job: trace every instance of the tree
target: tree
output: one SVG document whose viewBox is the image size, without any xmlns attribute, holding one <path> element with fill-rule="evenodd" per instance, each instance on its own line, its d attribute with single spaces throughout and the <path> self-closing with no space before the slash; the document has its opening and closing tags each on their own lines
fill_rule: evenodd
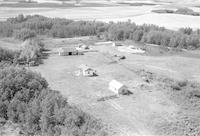
<svg viewBox="0 0 200 136">
<path fill-rule="evenodd" d="M 32 30 L 26 28 L 19 30 L 15 30 L 14 35 L 15 38 L 18 39 L 22 40 L 23 41 L 27 40 L 27 39 L 36 37 L 36 32 Z"/>
</svg>

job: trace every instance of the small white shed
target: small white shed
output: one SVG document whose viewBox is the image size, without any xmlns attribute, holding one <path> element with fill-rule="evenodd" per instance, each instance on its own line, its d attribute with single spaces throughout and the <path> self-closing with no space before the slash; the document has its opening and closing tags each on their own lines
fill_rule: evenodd
<svg viewBox="0 0 200 136">
<path fill-rule="evenodd" d="M 109 84 L 109 89 L 115 93 L 118 94 L 128 94 L 129 90 L 128 92 L 128 87 L 121 83 L 115 80 L 112 80 Z"/>
<path fill-rule="evenodd" d="M 97 71 L 91 68 L 86 65 L 81 65 L 80 67 L 80 71 L 83 75 L 84 76 L 91 76 L 89 77 L 93 76 L 97 76 L 96 72 Z"/>
</svg>

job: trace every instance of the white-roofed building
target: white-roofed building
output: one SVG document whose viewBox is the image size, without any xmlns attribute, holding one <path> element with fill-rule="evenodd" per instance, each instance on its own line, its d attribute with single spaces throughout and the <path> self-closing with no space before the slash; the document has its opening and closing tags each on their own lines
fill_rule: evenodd
<svg viewBox="0 0 200 136">
<path fill-rule="evenodd" d="M 112 80 L 109 84 L 109 89 L 115 93 L 118 94 L 126 94 L 130 91 L 128 91 L 128 87 L 121 83 L 115 80 Z"/>
</svg>

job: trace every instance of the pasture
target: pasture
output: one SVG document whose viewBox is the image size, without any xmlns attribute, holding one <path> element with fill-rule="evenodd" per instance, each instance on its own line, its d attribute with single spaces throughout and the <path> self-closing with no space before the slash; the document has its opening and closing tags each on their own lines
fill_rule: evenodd
<svg viewBox="0 0 200 136">
<path fill-rule="evenodd" d="M 161 134 L 163 130 L 161 128 L 167 129 L 166 123 L 168 123 L 177 121 L 177 117 L 180 116 L 181 107 L 172 100 L 166 90 L 157 86 L 161 82 L 156 80 L 150 84 L 146 83 L 138 72 L 139 71 L 144 69 L 162 77 L 169 77 L 173 79 L 180 80 L 186 79 L 200 82 L 199 74 L 200 74 L 199 68 L 200 64 L 199 58 L 195 57 L 195 55 L 199 56 L 199 52 L 196 52 L 194 56 L 186 52 L 171 56 L 165 55 L 157 56 L 157 57 L 147 54 L 142 55 L 122 53 L 117 50 L 116 47 L 100 45 L 102 46 L 93 46 L 96 40 L 85 37 L 83 39 L 79 38 L 61 39 L 44 39 L 45 46 L 50 50 L 48 59 L 44 60 L 44 64 L 37 67 L 32 67 L 31 69 L 40 73 L 47 79 L 52 89 L 59 90 L 63 95 L 67 97 L 70 104 L 76 105 L 82 109 L 109 124 L 117 133 L 116 135 L 130 136 L 134 134 L 139 136 L 146 135 L 150 136 L 157 134 L 155 133 Z M 71 45 L 75 46 L 82 43 L 88 44 L 92 48 L 97 50 L 97 52 L 88 52 L 83 55 L 77 56 L 59 56 L 57 53 L 57 48 L 64 47 Z M 116 95 L 108 89 L 108 83 L 113 79 L 118 80 L 128 86 L 130 91 L 134 94 L 127 96 L 122 96 L 104 101 L 96 101 L 100 98 Z M 81 64 L 86 64 L 94 68 L 97 71 L 98 77 L 91 77 L 77 76 L 76 72 Z M 116 54 L 127 56 L 125 60 L 118 61 L 112 56 Z M 176 134 L 182 134 L 182 130 L 177 130 Z"/>
</svg>

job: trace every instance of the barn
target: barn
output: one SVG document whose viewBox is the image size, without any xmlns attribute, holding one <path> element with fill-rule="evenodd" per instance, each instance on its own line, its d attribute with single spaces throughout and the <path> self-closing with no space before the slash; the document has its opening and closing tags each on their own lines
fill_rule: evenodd
<svg viewBox="0 0 200 136">
<path fill-rule="evenodd" d="M 109 41 L 105 42 L 98 42 L 94 44 L 97 45 L 107 45 L 110 46 L 108 45 L 115 46 L 115 42 Z"/>
<path fill-rule="evenodd" d="M 97 76 L 96 72 L 97 71 L 91 68 L 86 65 L 81 65 L 80 67 L 80 71 L 83 75 L 84 76 L 91 76 L 89 77 L 93 76 Z"/>
<path fill-rule="evenodd" d="M 109 90 L 110 90 L 117 94 L 121 94 L 124 95 L 129 93 L 128 87 L 121 83 L 115 80 L 112 80 L 109 84 Z"/>
<path fill-rule="evenodd" d="M 58 51 L 59 55 L 62 56 L 74 55 L 78 55 L 78 52 L 76 48 L 74 47 L 67 47 L 63 48 L 60 48 Z"/>
</svg>

